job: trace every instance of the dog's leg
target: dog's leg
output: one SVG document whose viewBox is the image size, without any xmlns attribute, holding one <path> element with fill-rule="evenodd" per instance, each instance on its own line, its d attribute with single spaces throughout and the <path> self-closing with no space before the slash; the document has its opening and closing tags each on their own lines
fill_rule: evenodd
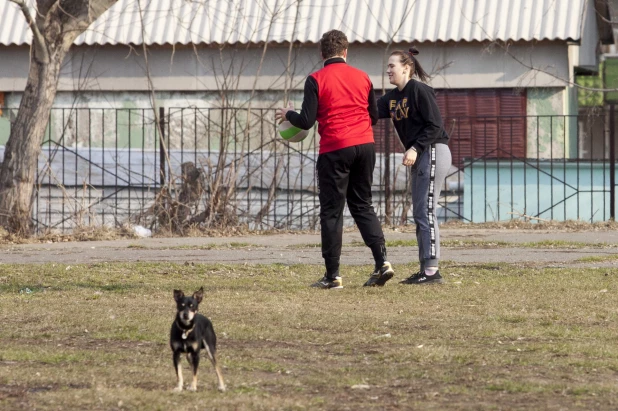
<svg viewBox="0 0 618 411">
<path fill-rule="evenodd" d="M 191 391 L 196 391 L 197 389 L 197 375 L 200 357 L 199 359 L 199 352 L 194 352 L 189 355 L 187 355 L 187 359 L 188 358 L 191 365 L 192 365 L 193 377 L 191 385 L 189 389 Z"/>
<path fill-rule="evenodd" d="M 224 392 L 225 392 L 226 388 L 222 375 L 222 374 L 219 368 L 214 354 L 212 353 L 208 344 L 205 340 L 204 344 L 208 357 L 212 364 L 215 369 L 216 374 L 218 379 L 218 387 L 219 391 Z"/>
<path fill-rule="evenodd" d="M 183 390 L 183 378 L 182 371 L 180 363 L 180 358 L 181 354 L 178 350 L 173 353 L 173 361 L 177 377 L 177 385 L 174 389 L 175 392 L 179 392 Z"/>
</svg>

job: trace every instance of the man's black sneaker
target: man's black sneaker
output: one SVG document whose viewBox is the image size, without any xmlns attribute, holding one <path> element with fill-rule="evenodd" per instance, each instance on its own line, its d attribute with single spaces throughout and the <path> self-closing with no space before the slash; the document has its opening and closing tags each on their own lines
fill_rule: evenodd
<svg viewBox="0 0 618 411">
<path fill-rule="evenodd" d="M 341 276 L 337 276 L 333 279 L 330 279 L 325 276 L 324 277 L 315 283 L 311 285 L 311 287 L 325 289 L 341 289 L 343 288 Z"/>
<path fill-rule="evenodd" d="M 365 286 L 384 286 L 387 281 L 391 279 L 394 275 L 394 270 L 389 262 L 385 262 L 380 268 L 375 270 L 371 275 L 364 285 Z"/>
<path fill-rule="evenodd" d="M 433 284 L 442 283 L 443 279 L 438 270 L 434 275 L 428 276 L 423 272 L 419 272 L 400 282 L 400 284 Z"/>
</svg>

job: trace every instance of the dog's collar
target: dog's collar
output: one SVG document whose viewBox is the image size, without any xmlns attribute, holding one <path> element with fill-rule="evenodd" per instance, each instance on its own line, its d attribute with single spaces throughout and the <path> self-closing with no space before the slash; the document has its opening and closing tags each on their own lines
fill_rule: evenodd
<svg viewBox="0 0 618 411">
<path fill-rule="evenodd" d="M 180 325 L 178 322 L 178 320 L 176 320 L 175 323 L 178 328 L 183 332 L 182 335 L 182 339 L 187 339 L 189 334 L 192 332 L 195 326 L 195 324 L 194 322 L 190 329 L 187 330 L 180 326 Z"/>
</svg>

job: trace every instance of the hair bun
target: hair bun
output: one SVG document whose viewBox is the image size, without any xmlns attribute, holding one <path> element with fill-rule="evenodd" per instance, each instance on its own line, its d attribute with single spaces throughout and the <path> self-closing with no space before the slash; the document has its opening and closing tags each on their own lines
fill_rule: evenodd
<svg viewBox="0 0 618 411">
<path fill-rule="evenodd" d="M 410 55 L 418 55 L 419 53 L 419 51 L 413 46 L 411 47 L 410 47 L 408 52 L 409 52 Z"/>
</svg>

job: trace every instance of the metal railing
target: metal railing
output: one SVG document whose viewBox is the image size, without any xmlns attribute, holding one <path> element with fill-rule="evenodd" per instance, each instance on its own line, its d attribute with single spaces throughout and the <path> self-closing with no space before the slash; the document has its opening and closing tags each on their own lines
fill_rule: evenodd
<svg viewBox="0 0 618 411">
<path fill-rule="evenodd" d="M 214 226 L 244 224 L 257 229 L 312 229 L 320 226 L 315 170 L 318 153 L 317 136 L 314 129 L 304 142 L 288 144 L 278 137 L 273 109 L 189 108 L 133 109 L 53 108 L 42 147 L 33 210 L 33 218 L 38 231 L 53 229 L 66 230 L 85 225 L 136 223 L 155 228 L 166 224 L 179 228 L 196 225 Z M 454 161 L 439 201 L 438 218 L 442 221 L 453 219 L 475 222 L 502 220 L 516 218 L 560 220 L 571 219 L 594 221 L 609 219 L 610 171 L 607 112 L 584 116 L 463 117 L 445 119 Z M 375 209 L 384 224 L 413 224 L 408 170 L 401 165 L 402 151 L 390 121 L 382 120 L 375 128 L 377 155 L 373 189 Z M 0 159 L 16 110 L 4 108 L 0 120 Z M 345 224 L 353 224 L 346 209 Z"/>
</svg>

